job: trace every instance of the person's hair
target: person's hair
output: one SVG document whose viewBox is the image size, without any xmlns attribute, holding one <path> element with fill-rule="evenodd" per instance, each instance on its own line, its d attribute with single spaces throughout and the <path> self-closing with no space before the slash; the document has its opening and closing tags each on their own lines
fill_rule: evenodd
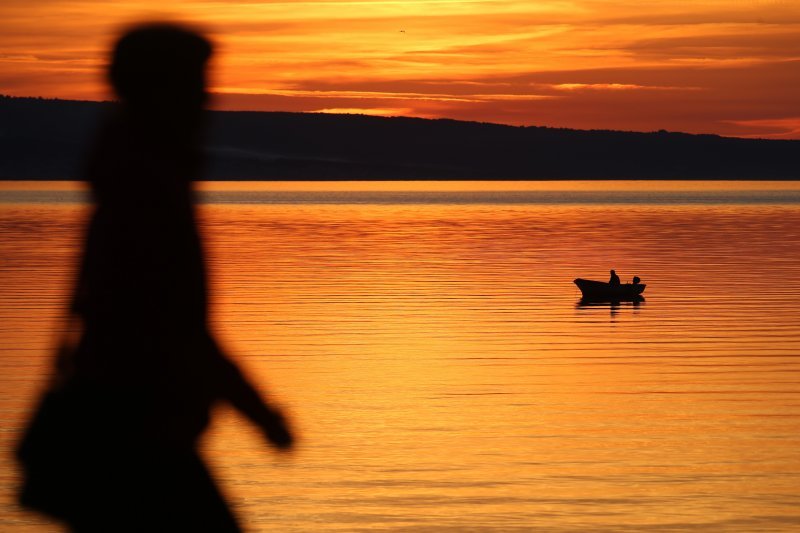
<svg viewBox="0 0 800 533">
<path fill-rule="evenodd" d="M 166 100 L 180 100 L 204 92 L 204 76 L 205 64 L 212 54 L 213 48 L 208 40 L 194 31 L 174 23 L 148 23 L 134 27 L 125 33 L 114 45 L 109 72 L 110 82 L 118 96 L 125 101 L 134 102 L 138 101 L 151 102 Z"/>
</svg>

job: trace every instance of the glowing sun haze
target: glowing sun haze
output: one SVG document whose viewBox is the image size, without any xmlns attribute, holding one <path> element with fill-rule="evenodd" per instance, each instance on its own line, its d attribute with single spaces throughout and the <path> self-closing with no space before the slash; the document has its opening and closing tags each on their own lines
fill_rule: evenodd
<svg viewBox="0 0 800 533">
<path fill-rule="evenodd" d="M 174 0 L 165 14 L 162 2 L 3 0 L 0 10 L 0 94 L 78 99 L 108 99 L 102 72 L 107 51 L 117 32 L 132 21 L 169 18 L 195 23 L 216 41 L 218 48 L 212 82 L 217 109 L 335 112 L 456 118 L 524 125 L 653 131 L 659 129 L 776 138 L 800 138 L 800 0 L 656 0 L 638 1 L 584 0 L 387 0 L 250 1 Z"/>
</svg>

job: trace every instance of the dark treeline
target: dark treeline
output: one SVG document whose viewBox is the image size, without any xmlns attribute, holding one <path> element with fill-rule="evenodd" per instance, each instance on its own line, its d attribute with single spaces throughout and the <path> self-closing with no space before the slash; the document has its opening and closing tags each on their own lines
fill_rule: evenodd
<svg viewBox="0 0 800 533">
<path fill-rule="evenodd" d="M 590 131 L 537 127 L 519 127 L 462 121 L 278 112 L 209 112 L 208 179 L 589 179 L 800 179 L 800 141 L 754 140 L 665 132 L 642 133 L 594 130 Z M 108 103 L 0 97 L 0 179 L 80 179 L 85 149 Z"/>
</svg>

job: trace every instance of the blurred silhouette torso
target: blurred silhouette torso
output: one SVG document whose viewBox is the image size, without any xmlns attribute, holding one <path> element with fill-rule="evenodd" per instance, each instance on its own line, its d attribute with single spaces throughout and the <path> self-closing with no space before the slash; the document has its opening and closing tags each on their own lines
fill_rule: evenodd
<svg viewBox="0 0 800 533">
<path fill-rule="evenodd" d="M 90 221 L 85 250 L 70 311 L 82 329 L 75 346 L 63 345 L 57 358 L 54 382 L 42 401 L 18 452 L 26 472 L 21 502 L 64 521 L 75 531 L 238 531 L 237 523 L 196 452 L 197 440 L 208 424 L 210 408 L 218 400 L 227 400 L 262 428 L 273 445 L 287 449 L 293 441 L 279 411 L 266 405 L 233 363 L 226 359 L 209 332 L 206 271 L 193 206 L 191 183 L 199 174 L 202 109 L 205 97 L 204 68 L 212 48 L 202 37 L 174 25 L 146 25 L 126 34 L 116 46 L 110 77 L 121 100 L 100 130 L 86 173 L 97 205 Z"/>
</svg>

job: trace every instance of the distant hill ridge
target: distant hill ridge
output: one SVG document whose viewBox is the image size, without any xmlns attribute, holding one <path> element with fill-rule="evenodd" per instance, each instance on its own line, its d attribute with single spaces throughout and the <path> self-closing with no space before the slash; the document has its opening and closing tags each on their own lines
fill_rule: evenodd
<svg viewBox="0 0 800 533">
<path fill-rule="evenodd" d="M 665 132 L 643 133 L 597 130 L 590 131 L 540 127 L 522 127 L 451 120 L 305 113 L 212 111 L 210 115 L 207 180 L 269 180 L 514 179 L 800 179 L 800 141 L 759 140 Z M 85 151 L 107 103 L 0 96 L 0 179 L 80 179 Z"/>
</svg>

